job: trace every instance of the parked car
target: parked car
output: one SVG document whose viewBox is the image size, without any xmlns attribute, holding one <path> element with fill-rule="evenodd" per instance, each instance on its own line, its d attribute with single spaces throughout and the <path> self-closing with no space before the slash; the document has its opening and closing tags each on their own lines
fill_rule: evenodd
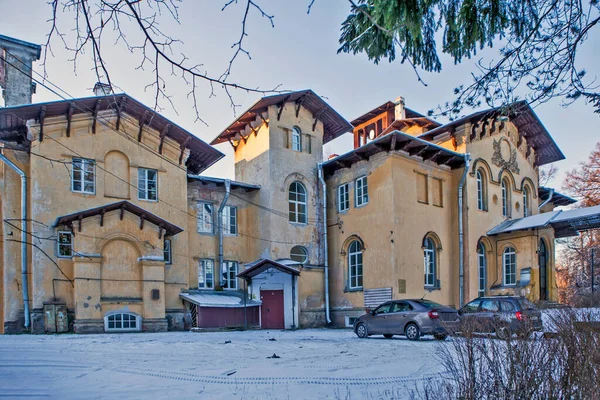
<svg viewBox="0 0 600 400">
<path fill-rule="evenodd" d="M 461 308 L 458 312 L 463 330 L 465 324 L 469 324 L 469 329 L 476 332 L 489 333 L 496 333 L 498 338 L 505 339 L 513 334 L 517 334 L 521 336 L 528 337 L 532 331 L 542 331 L 542 326 L 541 313 L 534 304 L 524 297 L 518 296 L 492 296 L 490 297 L 480 297 L 470 302 Z"/>
<path fill-rule="evenodd" d="M 366 338 L 372 335 L 382 335 L 386 338 L 391 338 L 395 335 L 404 335 L 411 340 L 417 340 L 423 335 L 432 335 L 439 340 L 444 340 L 451 332 L 450 325 L 457 325 L 459 321 L 457 311 L 453 308 L 442 305 L 429 300 L 421 299 L 387 301 L 370 312 L 358 318 L 353 325 L 354 331 L 359 338 Z"/>
</svg>

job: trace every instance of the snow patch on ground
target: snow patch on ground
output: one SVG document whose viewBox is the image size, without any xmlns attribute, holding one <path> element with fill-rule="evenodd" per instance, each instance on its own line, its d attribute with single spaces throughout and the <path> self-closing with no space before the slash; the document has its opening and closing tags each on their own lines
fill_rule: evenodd
<svg viewBox="0 0 600 400">
<path fill-rule="evenodd" d="M 414 343 L 403 338 L 386 339 L 377 337 L 359 339 L 349 330 L 314 329 L 310 330 L 288 331 L 208 332 L 201 333 L 185 332 L 83 335 L 0 336 L 0 385 L 2 396 L 26 398 L 46 397 L 63 399 L 166 398 L 182 397 L 216 399 L 332 399 L 391 398 L 381 394 L 402 392 L 402 388 L 413 389 L 427 379 L 439 379 L 443 370 L 434 356 L 440 347 L 450 343 L 426 339 Z"/>
</svg>

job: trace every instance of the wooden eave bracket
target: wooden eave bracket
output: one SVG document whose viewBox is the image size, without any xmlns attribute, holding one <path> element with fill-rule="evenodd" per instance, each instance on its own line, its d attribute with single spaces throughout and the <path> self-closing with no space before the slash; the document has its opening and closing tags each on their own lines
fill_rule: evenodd
<svg viewBox="0 0 600 400">
<path fill-rule="evenodd" d="M 146 214 L 145 213 L 141 213 L 143 214 L 140 217 L 140 230 L 143 230 L 144 224 L 144 222 L 146 218 Z"/>
<path fill-rule="evenodd" d="M 162 224 L 160 225 L 159 226 L 159 231 L 158 238 L 159 240 L 162 239 L 164 228 Z"/>
<path fill-rule="evenodd" d="M 104 218 L 106 211 L 106 209 L 102 209 L 100 215 L 100 226 L 103 227 L 104 222 Z"/>
<path fill-rule="evenodd" d="M 121 97 L 117 103 L 116 108 L 117 115 L 116 128 L 117 132 L 120 128 L 120 124 L 122 115 L 123 110 L 124 111 L 127 99 L 127 97 Z"/>
<path fill-rule="evenodd" d="M 78 217 L 78 231 L 81 232 L 82 230 L 82 225 L 83 215 L 80 214 Z"/>
<path fill-rule="evenodd" d="M 297 100 L 296 101 L 296 108 L 295 115 L 297 119 L 299 116 L 300 109 L 305 99 L 308 94 L 305 94 Z"/>
<path fill-rule="evenodd" d="M 162 154 L 164 141 L 168 133 L 171 128 L 171 124 L 169 122 L 163 129 L 160 134 L 160 138 L 159 149 L 158 147 L 159 154 Z"/>
<path fill-rule="evenodd" d="M 390 146 L 389 150 L 391 151 L 395 151 L 396 149 L 397 135 L 395 134 L 393 134 L 391 139 Z"/>
<path fill-rule="evenodd" d="M 101 100 L 102 99 L 98 99 L 96 102 L 93 112 L 93 118 L 92 129 L 92 133 L 95 134 L 97 129 L 97 120 L 100 108 Z"/>
<path fill-rule="evenodd" d="M 148 121 L 150 114 L 151 113 L 147 110 L 145 110 L 143 115 L 140 119 L 139 121 L 139 125 L 138 138 L 137 137 L 138 142 L 141 142 L 143 132 L 143 128 L 144 126 Z"/>
<path fill-rule="evenodd" d="M 125 205 L 123 204 L 120 209 L 120 220 L 123 220 L 125 208 Z"/>
<path fill-rule="evenodd" d="M 184 152 L 187 146 L 191 140 L 192 138 L 188 136 L 181 145 L 180 148 L 181 149 L 179 159 L 179 165 L 181 165 L 183 157 Z"/>
<path fill-rule="evenodd" d="M 442 153 L 442 151 L 440 150 L 433 150 L 428 154 L 424 154 L 422 157 L 424 161 L 428 160 L 432 160 L 436 157 Z"/>
<path fill-rule="evenodd" d="M 43 132 L 44 123 L 46 112 L 46 105 L 42 106 L 40 110 L 39 121 L 40 128 L 39 135 L 39 141 L 42 142 L 43 140 L 44 133 Z"/>
<path fill-rule="evenodd" d="M 69 106 L 67 114 L 67 121 L 66 136 L 70 138 L 71 121 L 74 110 L 74 106 L 72 102 L 68 104 L 70 105 Z"/>
<path fill-rule="evenodd" d="M 291 95 L 289 95 L 284 98 L 284 100 L 280 103 L 279 110 L 277 116 L 277 120 L 279 121 L 281 117 L 281 115 L 285 106 L 285 105 L 288 101 L 290 99 Z"/>
<path fill-rule="evenodd" d="M 316 115 L 315 113 L 314 120 L 312 126 L 312 131 L 314 132 L 316 128 L 317 123 L 321 117 L 322 115 L 326 110 L 326 109 L 324 106 Z"/>
<path fill-rule="evenodd" d="M 238 145 L 235 144 L 231 139 L 231 138 L 226 139 L 228 140 L 228 141 L 232 146 L 234 150 L 236 150 L 238 146 Z"/>
<path fill-rule="evenodd" d="M 258 113 L 258 115 L 267 128 L 268 128 L 269 124 L 268 120 L 264 117 L 263 118 L 262 112 L 260 113 Z"/>
</svg>

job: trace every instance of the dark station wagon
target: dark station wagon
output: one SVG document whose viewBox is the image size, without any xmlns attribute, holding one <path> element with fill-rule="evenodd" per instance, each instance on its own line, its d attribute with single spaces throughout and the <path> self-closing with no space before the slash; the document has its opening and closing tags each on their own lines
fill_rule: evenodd
<svg viewBox="0 0 600 400">
<path fill-rule="evenodd" d="M 439 340 L 444 340 L 458 323 L 458 315 L 456 309 L 423 299 L 392 300 L 382 304 L 370 312 L 358 318 L 354 324 L 354 331 L 360 339 L 373 335 L 382 335 L 386 338 L 391 338 L 395 335 L 404 335 L 411 340 L 417 340 L 423 335 L 432 335 Z"/>
</svg>

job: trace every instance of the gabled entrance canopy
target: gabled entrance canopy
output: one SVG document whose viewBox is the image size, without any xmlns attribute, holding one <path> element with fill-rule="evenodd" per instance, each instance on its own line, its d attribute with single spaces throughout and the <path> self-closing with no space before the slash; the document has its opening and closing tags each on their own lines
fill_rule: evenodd
<svg viewBox="0 0 600 400">
<path fill-rule="evenodd" d="M 140 229 L 143 229 L 144 221 L 147 221 L 159 227 L 159 237 L 161 237 L 163 232 L 168 236 L 173 236 L 183 231 L 183 229 L 142 208 L 135 205 L 127 201 L 121 201 L 113 203 L 63 216 L 57 218 L 54 224 L 55 227 L 62 225 L 70 227 L 73 231 L 73 222 L 78 221 L 80 222 L 84 219 L 94 216 L 101 215 L 100 224 L 102 227 L 104 220 L 104 214 L 111 211 L 120 210 L 120 218 L 122 221 L 125 211 L 140 217 Z M 79 225 L 79 231 L 81 231 L 81 222 Z"/>
<path fill-rule="evenodd" d="M 531 229 L 551 227 L 555 229 L 555 237 L 560 238 L 573 236 L 577 236 L 582 231 L 600 228 L 600 205 L 598 206 L 563 211 L 559 210 L 518 219 L 508 220 L 490 230 L 487 234 L 490 236 Z"/>
<path fill-rule="evenodd" d="M 237 275 L 237 277 L 247 279 L 245 280 L 250 280 L 254 277 L 271 268 L 274 268 L 282 272 L 292 275 L 299 276 L 300 272 L 296 269 L 290 266 L 274 261 L 270 259 L 261 259 L 252 263 L 246 264 L 247 268 L 242 272 Z"/>
</svg>

